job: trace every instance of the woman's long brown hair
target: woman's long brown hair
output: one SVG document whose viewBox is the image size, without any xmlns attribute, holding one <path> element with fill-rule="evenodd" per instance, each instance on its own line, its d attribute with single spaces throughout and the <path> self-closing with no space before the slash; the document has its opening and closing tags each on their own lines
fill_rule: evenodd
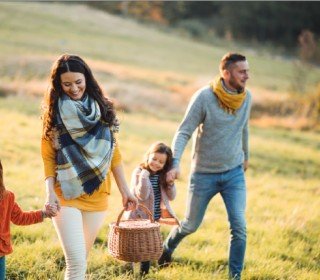
<svg viewBox="0 0 320 280">
<path fill-rule="evenodd" d="M 112 101 L 105 97 L 101 88 L 93 75 L 91 70 L 84 60 L 75 55 L 64 54 L 56 60 L 52 67 L 50 77 L 49 86 L 42 103 L 43 134 L 46 139 L 50 138 L 50 133 L 53 129 L 55 125 L 55 121 L 57 110 L 57 105 L 59 97 L 64 93 L 61 84 L 61 74 L 68 72 L 74 72 L 81 73 L 85 76 L 86 84 L 86 93 L 95 99 L 99 105 L 101 113 L 101 119 L 108 124 L 109 127 L 119 124 L 116 115 Z"/>
<path fill-rule="evenodd" d="M 167 187 L 166 178 L 166 174 L 172 167 L 173 157 L 171 148 L 165 144 L 161 142 L 156 142 L 152 144 L 148 150 L 145 155 L 144 161 L 140 166 L 141 168 L 146 169 L 150 172 L 152 172 L 151 171 L 148 166 L 148 158 L 150 154 L 155 153 L 166 154 L 167 156 L 166 162 L 163 168 L 163 169 L 158 172 L 159 176 L 160 184 L 166 188 Z"/>
</svg>

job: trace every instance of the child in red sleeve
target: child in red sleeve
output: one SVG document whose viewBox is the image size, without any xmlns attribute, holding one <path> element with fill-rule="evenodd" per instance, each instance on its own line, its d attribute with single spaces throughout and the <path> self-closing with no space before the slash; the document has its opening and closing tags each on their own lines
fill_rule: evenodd
<svg viewBox="0 0 320 280">
<path fill-rule="evenodd" d="M 15 195 L 10 191 L 6 190 L 4 185 L 3 178 L 3 170 L 2 165 L 0 160 L 0 280 L 5 280 L 5 255 L 12 253 L 12 247 L 10 237 L 10 221 L 17 225 L 28 225 L 37 223 L 42 222 L 45 217 L 51 217 L 55 215 L 56 211 L 55 206 L 46 205 L 46 210 L 41 210 L 24 212 L 15 201 Z"/>
</svg>

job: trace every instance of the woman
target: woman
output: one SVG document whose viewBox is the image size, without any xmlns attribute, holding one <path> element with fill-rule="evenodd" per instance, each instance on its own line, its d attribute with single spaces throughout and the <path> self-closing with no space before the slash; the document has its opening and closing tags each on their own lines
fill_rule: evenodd
<svg viewBox="0 0 320 280">
<path fill-rule="evenodd" d="M 124 175 L 119 147 L 114 134 L 120 127 L 111 101 L 106 98 L 87 64 L 78 56 L 64 54 L 53 65 L 50 77 L 50 84 L 43 103 L 43 117 L 42 155 L 44 164 L 47 201 L 50 205 L 56 205 L 59 211 L 53 219 L 53 223 L 56 230 L 63 249 L 66 261 L 65 279 L 84 279 L 86 270 L 86 259 L 101 226 L 105 218 L 108 205 L 108 196 L 110 192 L 111 179 L 109 170 L 111 170 L 121 193 L 123 204 L 128 210 L 136 208 L 136 198 L 130 194 Z"/>
</svg>

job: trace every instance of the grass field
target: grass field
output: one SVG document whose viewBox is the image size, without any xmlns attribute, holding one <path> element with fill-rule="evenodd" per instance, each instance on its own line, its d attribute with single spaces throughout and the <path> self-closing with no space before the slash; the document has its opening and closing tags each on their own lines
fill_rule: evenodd
<svg viewBox="0 0 320 280">
<path fill-rule="evenodd" d="M 6 186 L 16 193 L 17 200 L 25 210 L 36 209 L 43 207 L 45 195 L 40 147 L 41 121 L 39 117 L 40 97 L 46 87 L 46 81 L 51 64 L 58 55 L 64 52 L 76 53 L 87 59 L 98 79 L 109 94 L 119 102 L 121 126 L 119 137 L 127 177 L 129 181 L 131 171 L 139 164 L 147 147 L 156 140 L 162 140 L 169 144 L 192 92 L 217 73 L 217 65 L 220 57 L 230 46 L 220 47 L 205 45 L 156 30 L 128 20 L 104 14 L 81 5 L 68 5 L 41 3 L 0 3 L 0 64 L 0 157 L 3 163 Z M 258 280 L 284 279 L 313 280 L 319 279 L 320 271 L 320 197 L 320 134 L 312 132 L 293 131 L 253 125 L 251 129 L 250 146 L 250 168 L 247 173 L 248 197 L 247 209 L 248 231 L 248 244 L 243 279 Z M 174 255 L 175 261 L 171 267 L 161 270 L 153 269 L 148 278 L 161 280 L 174 279 L 182 280 L 227 279 L 227 259 L 229 232 L 225 210 L 220 197 L 215 197 L 210 204 L 204 221 L 200 229 L 181 243 Z M 6 258 L 8 279 L 62 279 L 64 263 L 63 254 L 51 222 L 47 219 L 44 223 L 27 227 L 12 226 L 14 252 Z M 249 85 L 256 97 L 285 95 L 294 76 L 294 62 L 257 50 L 239 49 L 248 53 L 252 73 Z M 134 279 L 123 271 L 123 263 L 117 261 L 108 255 L 105 243 L 109 223 L 116 219 L 121 209 L 120 194 L 113 184 L 109 213 L 89 258 L 88 279 Z M 182 160 L 182 179 L 177 181 L 178 195 L 172 205 L 179 217 L 183 219 L 190 162 L 190 145 L 188 145 Z M 310 87 L 319 80 L 319 69 L 313 69 L 308 76 Z M 164 237 L 169 232 L 170 227 L 162 227 Z"/>
<path fill-rule="evenodd" d="M 319 236 L 320 224 L 319 209 L 320 180 L 318 172 L 320 165 L 320 134 L 288 131 L 251 127 L 251 167 L 247 173 L 248 189 L 248 246 L 244 279 L 318 279 L 319 273 L 320 247 Z M 37 113 L 38 99 L 24 99 L 20 97 L 1 98 L 0 138 L 1 156 L 5 170 L 6 185 L 16 193 L 18 202 L 26 209 L 36 209 L 42 207 L 45 195 L 43 183 L 42 164 L 39 151 L 41 123 Z M 149 276 L 153 279 L 226 279 L 227 254 L 229 234 L 225 211 L 220 197 L 215 197 L 211 203 L 202 226 L 197 233 L 187 238 L 175 252 L 176 261 L 172 267 L 160 271 L 154 270 Z M 7 258 L 9 279 L 54 279 L 59 279 L 63 258 L 57 238 L 50 221 L 46 221 L 42 224 L 26 227 L 13 226 L 14 253 Z M 146 147 L 155 140 L 163 140 L 169 144 L 178 122 L 161 120 L 151 116 L 146 119 L 144 115 L 121 113 L 122 127 L 119 136 L 128 180 L 132 169 L 140 162 Z M 104 244 L 108 230 L 108 223 L 114 221 L 121 210 L 119 193 L 114 185 L 110 201 L 110 209 L 108 217 L 91 254 L 89 262 L 90 279 L 128 279 L 121 272 L 122 264 L 112 259 L 107 253 Z M 190 153 L 189 148 L 183 158 L 183 179 L 177 182 L 178 196 L 173 205 L 179 217 L 183 218 Z M 165 236 L 168 232 L 169 228 L 165 227 L 163 231 Z"/>
</svg>

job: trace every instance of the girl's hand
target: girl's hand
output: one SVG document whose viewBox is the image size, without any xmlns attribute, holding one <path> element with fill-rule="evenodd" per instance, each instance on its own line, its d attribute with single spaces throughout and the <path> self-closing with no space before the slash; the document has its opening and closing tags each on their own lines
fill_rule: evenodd
<svg viewBox="0 0 320 280">
<path fill-rule="evenodd" d="M 55 205 L 52 205 L 48 203 L 45 204 L 45 208 L 44 212 L 46 217 L 51 218 L 57 215 L 57 205 L 53 204 Z"/>
<path fill-rule="evenodd" d="M 50 192 L 47 196 L 45 205 L 47 217 L 51 218 L 56 216 L 58 211 L 60 211 L 61 208 L 59 200 L 55 192 Z M 48 210 L 48 214 L 47 212 Z"/>
<path fill-rule="evenodd" d="M 166 177 L 166 181 L 168 185 L 173 185 L 175 179 L 178 179 L 180 175 L 180 171 L 179 168 L 175 168 L 171 169 L 171 170 L 167 172 Z"/>
<path fill-rule="evenodd" d="M 144 169 L 143 168 L 140 174 L 141 177 L 144 178 L 148 178 L 150 176 L 150 172 L 148 170 Z"/>
<path fill-rule="evenodd" d="M 61 207 L 60 208 L 60 203 L 58 198 L 54 190 L 55 178 L 53 177 L 48 177 L 45 182 L 46 184 L 46 191 L 47 195 L 45 204 L 46 208 L 48 207 L 49 214 L 48 216 L 49 218 L 53 217 L 57 215 L 57 211 L 59 211 Z M 53 208 L 49 210 L 50 206 L 51 207 Z"/>
</svg>

